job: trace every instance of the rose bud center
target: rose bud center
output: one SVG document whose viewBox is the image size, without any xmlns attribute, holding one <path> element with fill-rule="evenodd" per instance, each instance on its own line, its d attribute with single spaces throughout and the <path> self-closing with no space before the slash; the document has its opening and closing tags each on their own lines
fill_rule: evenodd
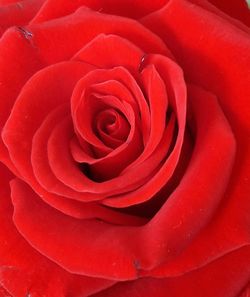
<svg viewBox="0 0 250 297">
<path fill-rule="evenodd" d="M 100 112 L 99 113 L 94 120 L 95 130 L 101 141 L 110 147 L 115 148 L 122 144 L 127 138 L 130 130 L 130 126 L 125 117 L 118 110 L 114 109 L 107 109 Z"/>
</svg>

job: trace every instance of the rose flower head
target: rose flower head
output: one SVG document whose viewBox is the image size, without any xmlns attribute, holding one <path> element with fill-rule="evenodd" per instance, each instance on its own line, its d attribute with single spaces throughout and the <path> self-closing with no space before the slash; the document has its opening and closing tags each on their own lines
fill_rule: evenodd
<svg viewBox="0 0 250 297">
<path fill-rule="evenodd" d="M 0 297 L 211 297 L 247 297 L 250 293 L 250 30 L 250 13 L 246 2 L 242 0 L 222 1 L 214 0 L 23 0 L 0 0 L 0 277 Z"/>
</svg>

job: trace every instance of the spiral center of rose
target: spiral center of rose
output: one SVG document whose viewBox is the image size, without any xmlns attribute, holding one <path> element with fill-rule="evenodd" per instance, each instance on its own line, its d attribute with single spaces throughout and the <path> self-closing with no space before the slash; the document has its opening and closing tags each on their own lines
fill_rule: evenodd
<svg viewBox="0 0 250 297">
<path fill-rule="evenodd" d="M 98 113 L 98 114 L 94 120 L 94 129 L 96 132 L 100 140 L 109 147 L 115 148 L 122 144 L 127 138 L 129 134 L 130 128 L 130 126 L 124 115 L 119 112 L 119 111 L 115 109 L 109 108 Z"/>
</svg>

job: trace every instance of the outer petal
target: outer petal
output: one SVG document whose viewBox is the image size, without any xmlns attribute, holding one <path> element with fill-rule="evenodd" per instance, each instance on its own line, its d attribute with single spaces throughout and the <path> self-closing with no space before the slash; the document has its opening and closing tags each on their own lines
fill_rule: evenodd
<svg viewBox="0 0 250 297">
<path fill-rule="evenodd" d="M 238 19 L 243 22 L 247 25 L 250 26 L 250 12 L 246 0 L 229 0 L 231 1 L 223 0 L 209 0 L 210 2 L 229 15 L 230 15 L 233 17 Z"/>
<path fill-rule="evenodd" d="M 169 4 L 157 12 L 146 17 L 141 21 L 148 27 L 149 27 L 163 38 L 175 53 L 179 63 L 183 68 L 189 80 L 193 81 L 207 89 L 213 91 L 218 97 L 227 117 L 228 117 L 232 126 L 239 134 L 246 135 L 242 132 L 240 133 L 240 125 L 250 126 L 249 121 L 250 108 L 248 102 L 250 88 L 248 83 L 250 75 L 249 70 L 250 50 L 249 52 L 250 42 L 249 35 L 238 28 L 225 19 L 205 9 L 186 0 L 172 0 Z M 185 34 L 183 34 L 183 27 L 186 27 Z M 166 30 L 160 30 L 164 26 Z M 238 98 L 237 102 L 234 98 Z"/>
<path fill-rule="evenodd" d="M 242 248 L 219 259 L 202 268 L 175 278 L 154 279 L 150 278 L 142 279 L 131 282 L 118 283 L 118 284 L 98 294 L 93 295 L 92 297 L 132 297 L 140 297 L 144 296 L 151 297 L 192 297 L 196 296 L 211 297 L 236 297 L 240 292 L 248 283 L 250 272 L 250 268 L 249 261 L 245 260 L 250 258 L 250 247 L 247 248 Z M 247 297 L 246 292 L 240 297 Z"/>
<path fill-rule="evenodd" d="M 34 50 L 33 45 L 26 32 L 19 28 L 14 27 L 8 30 L 0 40 L 0 94 L 1 98 L 0 103 L 0 124 L 1 130 L 9 115 L 16 98 L 24 84 L 32 74 L 45 65 L 43 64 L 39 58 L 36 50 Z M 10 169 L 16 173 L 15 167 L 10 160 L 7 150 L 1 138 L 0 143 L 0 160 L 6 164 Z M 3 99 L 8 97 L 8 100 Z"/>
<path fill-rule="evenodd" d="M 114 34 L 126 38 L 147 53 L 154 53 L 169 54 L 169 52 L 165 45 L 159 37 L 143 26 L 138 22 L 134 20 L 113 15 L 108 15 L 99 13 L 86 8 L 87 7 L 82 7 L 74 13 L 65 17 L 38 24 L 32 24 L 26 28 L 33 33 L 33 42 L 40 49 L 40 54 L 44 59 L 46 61 L 52 63 L 71 58 L 74 54 L 95 37 L 101 33 L 108 34 Z M 60 51 L 57 50 L 60 46 Z M 68 25 L 64 26 L 66 22 Z"/>
<path fill-rule="evenodd" d="M 70 1 L 64 0 L 47 0 L 41 9 L 33 20 L 33 23 L 37 23 L 61 17 L 72 13 L 81 6 L 85 6 L 102 13 L 106 13 L 111 14 L 124 16 L 132 18 L 139 18 L 156 11 L 159 10 L 170 1 L 168 0 L 160 0 L 152 1 L 148 0 L 144 1 L 124 0 L 119 1 L 119 5 L 115 0 L 74 0 Z M 209 10 L 213 10 L 217 14 L 222 15 L 227 18 L 231 18 L 232 22 L 236 21 L 233 17 L 249 26 L 250 22 L 250 14 L 248 9 L 246 0 L 229 0 L 231 1 L 223 0 L 188 0 L 191 2 L 196 3 Z"/>
<path fill-rule="evenodd" d="M 15 209 L 14 220 L 16 225 L 22 234 L 35 248 L 39 250 L 46 256 L 65 268 L 70 272 L 85 275 L 97 275 L 102 276 L 106 275 L 110 278 L 125 279 L 132 279 L 136 277 L 136 269 L 130 259 L 133 256 L 127 250 L 126 243 L 128 240 L 127 232 L 121 232 L 127 228 L 118 228 L 117 226 L 94 220 L 77 220 L 61 214 L 41 201 L 29 187 L 19 180 L 12 181 L 12 197 Z M 121 233 L 120 238 L 116 236 L 119 230 Z M 124 244 L 121 244 L 121 237 Z"/>
<path fill-rule="evenodd" d="M 137 18 L 141 17 L 153 11 L 158 9 L 164 5 L 168 0 L 154 0 L 156 1 L 146 0 L 142 1 L 138 0 L 121 0 L 118 2 L 115 0 L 73 0 L 69 1 L 65 0 L 47 0 L 42 8 L 32 22 L 41 22 L 52 19 L 64 16 L 68 14 L 72 13 L 81 6 L 86 6 L 97 11 L 106 13 L 111 14 Z"/>
<path fill-rule="evenodd" d="M 69 110 L 71 94 L 75 85 L 78 80 L 92 69 L 92 67 L 83 63 L 70 61 L 53 65 L 36 73 L 23 88 L 15 103 L 10 116 L 3 130 L 2 136 L 7 147 L 12 160 L 20 172 L 23 178 L 29 178 L 33 175 L 30 160 L 32 140 L 36 131 L 49 113 L 62 104 L 68 104 L 68 110 Z"/>
<path fill-rule="evenodd" d="M 198 251 L 200 258 L 206 257 L 210 254 L 223 253 L 250 242 L 249 200 L 250 184 L 250 166 L 249 151 L 250 143 L 249 139 L 250 127 L 250 107 L 249 103 L 250 93 L 249 83 L 250 79 L 249 65 L 250 61 L 250 40 L 248 34 L 217 15 L 185 0 L 173 0 L 160 11 L 144 19 L 143 23 L 162 36 L 174 52 L 179 62 L 183 67 L 187 78 L 201 85 L 217 94 L 220 102 L 235 134 L 237 145 L 237 154 L 232 176 L 228 186 L 224 201 L 209 227 L 203 230 L 186 255 L 186 259 L 192 265 L 190 255 L 194 255 Z M 183 28 L 187 28 L 184 35 Z M 217 243 L 216 248 L 213 242 Z M 165 30 L 161 30 L 163 26 Z M 164 269 L 160 272 L 164 273 Z"/>
<path fill-rule="evenodd" d="M 6 29 L 12 26 L 20 26 L 28 24 L 28 23 L 35 15 L 42 5 L 45 0 L 25 0 L 21 1 L 5 1 L 4 3 L 0 2 L 0 36 L 3 34 Z M 8 4 L 6 5 L 2 6 L 4 5 L 2 4 Z"/>
<path fill-rule="evenodd" d="M 13 208 L 11 204 L 9 182 L 12 176 L 6 167 L 0 164 L 0 195 L 1 199 L 0 208 L 0 223 L 1 227 L 0 232 L 0 284 L 5 289 L 0 290 L 0 296 L 8 296 L 8 292 L 11 296 L 20 297 L 31 295 L 35 297 L 43 296 L 48 297 L 70 296 L 75 297 L 80 296 L 87 296 L 108 287 L 114 283 L 110 281 L 103 280 L 70 274 L 56 265 L 33 249 L 20 235 L 13 224 L 12 219 Z M 1 295 L 3 291 L 5 295 Z"/>
<path fill-rule="evenodd" d="M 248 297 L 250 294 L 250 282 L 242 291 L 239 295 L 238 297 Z"/>
</svg>

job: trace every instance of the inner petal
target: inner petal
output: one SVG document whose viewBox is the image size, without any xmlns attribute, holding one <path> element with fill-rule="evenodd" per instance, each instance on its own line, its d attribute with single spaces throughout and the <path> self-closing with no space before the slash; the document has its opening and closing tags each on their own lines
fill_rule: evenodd
<svg viewBox="0 0 250 297">
<path fill-rule="evenodd" d="M 101 111 L 97 116 L 95 120 L 96 129 L 97 133 L 100 138 L 106 145 L 110 147 L 115 148 L 121 145 L 127 138 L 129 134 L 130 129 L 130 125 L 126 119 L 118 110 L 114 109 L 108 109 Z"/>
</svg>

